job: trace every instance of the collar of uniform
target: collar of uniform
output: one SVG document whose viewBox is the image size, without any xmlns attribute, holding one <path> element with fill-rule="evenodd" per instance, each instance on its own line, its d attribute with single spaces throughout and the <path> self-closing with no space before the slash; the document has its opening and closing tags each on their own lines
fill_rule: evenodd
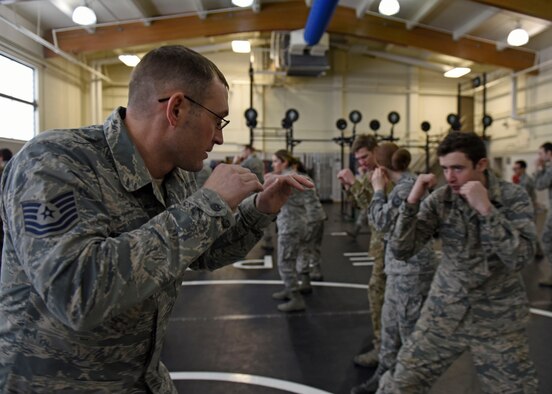
<svg viewBox="0 0 552 394">
<path fill-rule="evenodd" d="M 147 184 L 153 182 L 142 158 L 131 140 L 123 120 L 126 114 L 126 108 L 120 106 L 107 118 L 104 124 L 104 133 L 114 161 L 117 172 L 121 182 L 127 191 L 136 191 Z"/>
</svg>

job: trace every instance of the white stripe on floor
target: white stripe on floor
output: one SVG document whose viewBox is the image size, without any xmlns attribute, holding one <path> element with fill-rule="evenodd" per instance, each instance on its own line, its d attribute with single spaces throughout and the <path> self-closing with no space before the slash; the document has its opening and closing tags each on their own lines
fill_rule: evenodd
<svg viewBox="0 0 552 394">
<path fill-rule="evenodd" d="M 543 316 L 552 318 L 552 312 L 550 311 L 534 308 L 530 308 L 530 312 L 534 314 Z"/>
<path fill-rule="evenodd" d="M 363 262 L 353 262 L 352 265 L 355 266 L 373 266 L 374 264 L 374 262 L 365 261 Z"/>
<path fill-rule="evenodd" d="M 182 282 L 182 286 L 207 285 L 246 284 L 278 285 L 283 285 L 282 280 L 206 280 L 204 281 L 186 281 Z M 311 282 L 311 285 L 318 287 L 337 287 L 341 288 L 368 289 L 368 285 L 337 282 Z M 551 318 L 552 318 L 552 311 L 550 311 L 534 308 L 530 308 L 530 313 Z M 364 264 L 362 263 L 352 263 L 355 264 Z"/>
<path fill-rule="evenodd" d="M 375 259 L 373 257 L 369 256 L 362 256 L 358 257 L 350 257 L 349 260 L 352 261 L 374 261 Z"/>
<path fill-rule="evenodd" d="M 343 253 L 343 255 L 348 257 L 351 256 L 367 256 L 370 254 L 367 252 L 345 252 L 347 253 Z"/>
<path fill-rule="evenodd" d="M 171 372 L 170 375 L 173 380 L 196 380 L 219 381 L 248 384 L 266 387 L 273 388 L 291 393 L 304 394 L 331 394 L 331 393 L 308 386 L 288 381 L 272 378 L 254 375 L 235 373 L 213 372 Z"/>
<path fill-rule="evenodd" d="M 286 319 L 309 316 L 309 317 L 328 317 L 333 318 L 341 316 L 363 316 L 371 314 L 369 310 L 352 310 L 350 311 L 339 311 L 317 312 L 295 312 L 291 314 L 273 313 L 275 314 L 249 314 L 245 315 L 237 314 L 231 315 L 213 316 L 179 317 L 171 317 L 168 321 L 181 323 L 192 322 L 217 321 L 236 321 L 260 319 L 264 320 L 271 319 Z"/>
<path fill-rule="evenodd" d="M 331 232 L 330 235 L 333 236 L 346 236 L 348 235 L 347 232 Z"/>
</svg>

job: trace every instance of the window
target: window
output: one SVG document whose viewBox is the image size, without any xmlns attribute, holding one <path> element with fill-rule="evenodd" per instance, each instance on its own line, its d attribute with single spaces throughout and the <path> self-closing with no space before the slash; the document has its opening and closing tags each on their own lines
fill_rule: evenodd
<svg viewBox="0 0 552 394">
<path fill-rule="evenodd" d="M 35 101 L 35 70 L 28 66 L 0 54 L 0 137 L 27 141 L 35 136 L 36 124 L 36 111 L 37 105 Z"/>
</svg>

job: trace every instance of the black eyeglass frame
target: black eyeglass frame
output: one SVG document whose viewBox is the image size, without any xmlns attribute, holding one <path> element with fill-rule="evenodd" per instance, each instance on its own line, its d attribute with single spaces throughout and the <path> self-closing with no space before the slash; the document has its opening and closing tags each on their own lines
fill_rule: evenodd
<svg viewBox="0 0 552 394">
<path fill-rule="evenodd" d="M 204 109 L 216 117 L 222 122 L 220 126 L 216 126 L 217 129 L 222 131 L 230 122 L 230 121 L 222 117 L 213 111 L 186 95 L 184 95 L 184 98 Z M 171 98 L 170 97 L 167 97 L 163 98 L 157 100 L 161 103 L 167 101 Z"/>
</svg>

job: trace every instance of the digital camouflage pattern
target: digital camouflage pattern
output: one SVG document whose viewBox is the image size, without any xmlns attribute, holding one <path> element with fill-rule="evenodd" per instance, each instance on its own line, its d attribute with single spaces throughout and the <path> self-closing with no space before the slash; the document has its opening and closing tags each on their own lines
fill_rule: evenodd
<svg viewBox="0 0 552 394">
<path fill-rule="evenodd" d="M 241 164 L 242 167 L 247 168 L 254 174 L 256 175 L 260 183 L 264 183 L 264 164 L 262 160 L 258 158 L 255 154 L 252 154 L 246 158 Z"/>
<path fill-rule="evenodd" d="M 518 186 L 498 179 L 486 171 L 488 195 L 493 207 L 489 216 L 482 216 L 469 206 L 464 199 L 444 186 L 431 193 L 420 205 L 404 202 L 400 209 L 401 213 L 389 244 L 392 252 L 398 259 L 408 259 L 427 243 L 438 230 L 441 239 L 443 257 L 438 267 L 429 293 L 414 331 L 398 353 L 396 366 L 382 377 L 378 393 L 425 393 L 456 358 L 469 349 L 483 390 L 487 393 L 537 393 L 536 373 L 532 362 L 529 358 L 526 328 L 529 316 L 527 297 L 519 270 L 533 260 L 536 236 L 532 206 L 526 192 Z"/>
<path fill-rule="evenodd" d="M 305 193 L 293 189 L 291 194 L 287 201 L 281 208 L 276 220 L 278 231 L 277 253 L 279 274 L 283 281 L 286 288 L 291 291 L 297 290 L 299 285 L 298 282 L 297 271 L 303 271 L 308 272 L 308 266 L 298 266 L 298 257 L 302 252 L 306 235 L 307 224 L 306 219 Z M 292 172 L 288 170 L 283 172 L 283 175 Z M 305 260 L 299 262 L 305 265 Z"/>
<path fill-rule="evenodd" d="M 433 242 L 428 242 L 417 254 L 405 261 L 396 259 L 388 247 L 385 252 L 385 273 L 387 277 L 381 319 L 381 349 L 379 355 L 380 371 L 384 371 L 392 367 L 401 346 L 412 332 L 417 321 L 424 301 L 428 293 L 437 262 L 433 249 Z M 375 192 L 369 207 L 369 218 L 375 229 L 383 233 L 386 240 L 390 238 L 399 215 L 399 209 L 403 202 L 408 196 L 417 178 L 409 172 L 404 172 L 387 197 L 384 191 Z"/>
<path fill-rule="evenodd" d="M 159 358 L 171 311 L 179 292 L 185 269 L 214 269 L 241 259 L 262 235 L 262 229 L 274 217 L 262 214 L 255 209 L 252 196 L 242 202 L 235 215 L 215 191 L 197 189 L 191 173 L 176 168 L 168 175 L 160 189 L 152 180 L 123 123 L 125 108 L 119 108 L 110 115 L 103 126 L 44 132 L 29 142 L 7 165 L 2 183 L 2 216 L 7 228 L 0 292 L 0 391 L 7 393 L 45 392 L 50 393 L 177 393 L 167 370 Z"/>
<path fill-rule="evenodd" d="M 371 232 L 369 251 L 370 255 L 374 257 L 374 263 L 368 285 L 368 297 L 370 308 L 370 313 L 375 340 L 379 344 L 381 337 L 381 313 L 384 301 L 385 283 L 386 280 L 384 270 L 384 239 L 382 233 L 376 231 L 370 222 Z M 366 174 L 356 178 L 355 183 L 349 188 L 348 195 L 352 198 L 359 209 L 366 213 L 373 195 L 373 189 L 370 180 Z"/>
<path fill-rule="evenodd" d="M 535 173 L 535 186 L 537 190 L 544 190 L 548 189 L 549 205 L 549 212 L 545 222 L 541 239 L 541 246 L 545 256 L 552 262 L 552 163 L 548 162 L 543 169 Z"/>
<path fill-rule="evenodd" d="M 304 190 L 303 194 L 305 199 L 306 217 L 306 233 L 304 241 L 304 246 L 299 256 L 298 267 L 313 267 L 320 268 L 321 256 L 321 246 L 324 230 L 324 221 L 327 220 L 327 215 L 321 203 L 316 188 Z M 304 176 L 314 184 L 313 180 L 305 174 L 299 174 Z"/>
</svg>

